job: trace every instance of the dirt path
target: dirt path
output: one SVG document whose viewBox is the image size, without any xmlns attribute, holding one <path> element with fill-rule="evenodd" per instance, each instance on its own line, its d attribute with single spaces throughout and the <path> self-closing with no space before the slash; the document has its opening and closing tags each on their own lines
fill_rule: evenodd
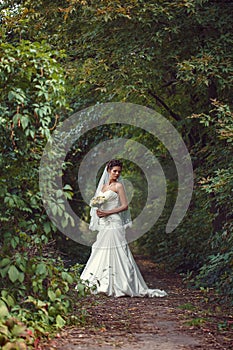
<svg viewBox="0 0 233 350">
<path fill-rule="evenodd" d="M 87 310 L 86 323 L 77 327 L 67 328 L 59 334 L 57 338 L 44 345 L 43 350 L 77 350 L 81 349 L 88 350 L 112 350 L 117 348 L 127 350 L 156 350 L 189 350 L 193 349 L 214 350 L 227 350 L 233 348 L 233 318 L 225 307 L 216 303 L 216 298 L 210 293 L 203 293 L 185 288 L 179 276 L 168 274 L 145 257 L 135 257 L 149 287 L 164 289 L 168 292 L 169 296 L 164 298 L 132 298 L 128 297 L 110 298 L 103 295 L 93 296 L 83 299 L 81 307 Z"/>
</svg>

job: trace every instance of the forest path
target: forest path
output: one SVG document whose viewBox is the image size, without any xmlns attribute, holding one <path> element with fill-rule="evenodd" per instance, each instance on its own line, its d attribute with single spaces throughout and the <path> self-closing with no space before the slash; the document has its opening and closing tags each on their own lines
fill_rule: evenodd
<svg viewBox="0 0 233 350">
<path fill-rule="evenodd" d="M 102 295 L 85 297 L 82 301 L 82 308 L 87 310 L 86 323 L 79 326 L 67 327 L 52 340 L 43 346 L 43 350 L 112 350 L 116 349 L 131 350 L 177 350 L 192 350 L 196 349 L 211 350 L 225 350 L 233 348 L 233 332 L 232 327 L 233 319 L 228 310 L 218 304 L 213 293 L 190 290 L 185 287 L 179 275 L 169 273 L 146 257 L 135 256 L 137 263 L 149 287 L 163 289 L 168 292 L 168 297 L 160 298 L 132 298 L 128 297 L 114 298 Z M 219 331 L 220 325 L 222 329 Z"/>
</svg>

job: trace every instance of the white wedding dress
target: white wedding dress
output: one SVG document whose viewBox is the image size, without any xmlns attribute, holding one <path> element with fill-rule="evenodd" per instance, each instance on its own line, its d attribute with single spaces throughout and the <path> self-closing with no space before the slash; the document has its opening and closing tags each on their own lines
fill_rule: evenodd
<svg viewBox="0 0 233 350">
<path fill-rule="evenodd" d="M 148 296 L 149 297 L 163 297 L 167 295 L 165 291 L 157 289 L 149 289 L 146 284 L 139 270 L 128 246 L 125 236 L 125 230 L 122 224 L 121 216 L 118 214 L 113 214 L 99 219 L 99 231 L 97 235 L 97 238 L 92 247 L 92 251 L 89 259 L 80 277 L 84 281 L 88 281 L 88 285 L 91 286 L 95 285 L 96 287 L 93 293 L 104 293 L 110 296 L 119 297 L 123 296 L 140 297 Z M 103 192 L 101 190 L 100 194 L 106 197 L 107 201 L 100 207 L 104 210 L 109 210 L 120 206 L 118 193 L 111 190 Z"/>
</svg>

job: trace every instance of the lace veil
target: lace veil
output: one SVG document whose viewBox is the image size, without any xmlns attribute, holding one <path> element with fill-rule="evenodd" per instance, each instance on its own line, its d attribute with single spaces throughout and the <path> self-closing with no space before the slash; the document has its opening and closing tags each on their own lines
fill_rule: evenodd
<svg viewBox="0 0 233 350">
<path fill-rule="evenodd" d="M 104 185 L 108 183 L 109 181 L 109 174 L 107 170 L 107 166 L 105 166 L 105 168 L 101 177 L 98 184 L 94 197 L 97 197 L 99 194 Z M 99 220 L 99 219 L 96 213 L 96 208 L 91 208 L 90 214 L 91 216 L 90 224 L 89 226 L 90 230 L 94 231 L 99 230 L 99 224 L 98 226 Z M 130 211 L 129 209 L 126 210 L 119 213 L 121 217 L 124 228 L 131 227 L 132 223 Z M 124 182 L 123 178 L 120 176 L 117 181 L 121 183 L 122 183 L 125 190 Z"/>
</svg>

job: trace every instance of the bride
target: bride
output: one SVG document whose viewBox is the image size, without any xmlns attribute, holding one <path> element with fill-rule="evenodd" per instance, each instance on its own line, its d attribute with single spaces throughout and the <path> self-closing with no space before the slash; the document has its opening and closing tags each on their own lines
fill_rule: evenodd
<svg viewBox="0 0 233 350">
<path fill-rule="evenodd" d="M 94 293 L 104 293 L 110 296 L 119 297 L 123 296 L 140 297 L 148 296 L 149 297 L 162 297 L 168 295 L 165 291 L 157 289 L 149 289 L 146 284 L 138 268 L 126 241 L 125 234 L 125 230 L 127 226 L 131 225 L 131 221 L 129 209 L 123 182 L 121 177 L 122 165 L 121 161 L 113 159 L 108 162 L 100 180 L 95 194 L 94 201 L 102 200 L 103 204 L 98 208 L 92 206 L 91 211 L 91 215 L 90 230 L 98 230 L 97 238 L 92 247 L 92 251 L 89 259 L 80 277 L 82 281 L 87 281 L 89 286 L 96 286 Z"/>
</svg>

